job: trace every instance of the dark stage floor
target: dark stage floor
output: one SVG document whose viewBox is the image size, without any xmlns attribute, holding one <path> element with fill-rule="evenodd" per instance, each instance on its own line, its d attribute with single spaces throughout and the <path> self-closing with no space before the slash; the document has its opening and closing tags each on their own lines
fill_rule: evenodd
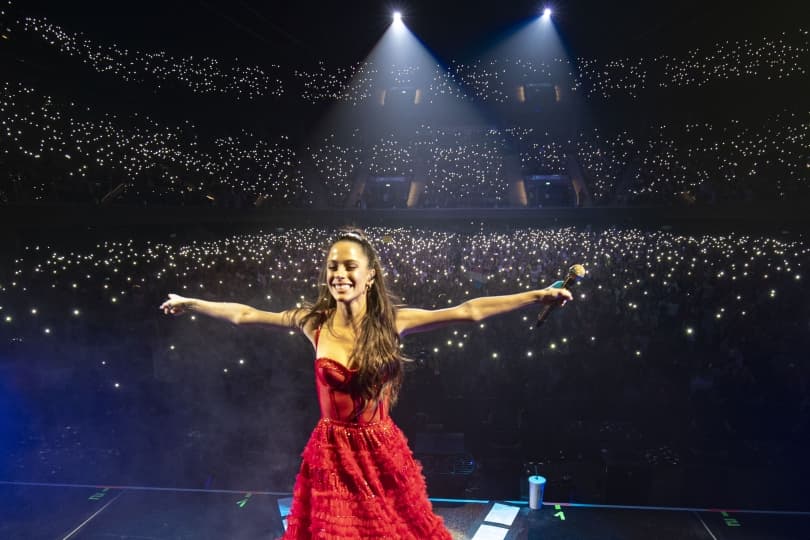
<svg viewBox="0 0 810 540">
<path fill-rule="evenodd" d="M 289 493 L 181 489 L 139 486 L 105 486 L 8 482 L 0 482 L 0 538 L 7 540 L 37 539 L 268 539 L 281 535 L 290 500 Z M 779 512 L 775 511 L 595 505 L 548 502 L 541 510 L 531 511 L 525 501 L 505 501 L 433 499 L 434 507 L 457 539 L 491 540 L 536 539 L 589 539 L 802 540 L 810 538 L 810 512 Z"/>
</svg>

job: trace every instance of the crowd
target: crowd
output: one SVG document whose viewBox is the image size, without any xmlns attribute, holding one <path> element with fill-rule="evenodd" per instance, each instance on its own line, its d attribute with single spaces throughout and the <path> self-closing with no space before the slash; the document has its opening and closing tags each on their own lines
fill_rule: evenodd
<svg viewBox="0 0 810 540">
<path fill-rule="evenodd" d="M 498 207 L 514 205 L 514 175 L 506 161 L 516 154 L 522 176 L 582 177 L 590 205 L 678 205 L 806 199 L 808 194 L 807 153 L 810 144 L 808 116 L 791 102 L 758 117 L 740 115 L 714 120 L 657 121 L 641 127 L 595 123 L 586 127 L 535 124 L 501 118 L 476 127 L 429 118 L 401 125 L 382 135 L 366 123 L 344 135 L 327 132 L 303 140 L 292 125 L 273 125 L 273 135 L 259 135 L 247 129 L 229 131 L 187 120 L 172 124 L 141 112 L 126 114 L 102 110 L 19 82 L 0 80 L 0 204 L 71 203 L 227 207 L 405 207 L 408 196 L 407 186 L 388 187 L 386 177 L 425 183 L 416 205 L 429 208 Z M 23 9 L 8 2 L 0 11 L 2 39 L 24 58 L 26 47 L 36 42 L 124 82 L 138 81 L 154 93 L 171 84 L 197 93 L 249 100 L 271 96 L 298 99 L 303 103 L 342 102 L 358 105 L 379 97 L 380 89 L 419 88 L 413 99 L 425 104 L 445 99 L 498 104 L 525 99 L 530 85 L 562 86 L 589 98 L 636 97 L 644 90 L 697 88 L 728 80 L 803 81 L 807 74 L 808 30 L 801 29 L 759 38 L 717 42 L 710 48 L 693 48 L 682 54 L 609 60 L 505 58 L 450 63 L 446 66 L 378 65 L 369 60 L 338 68 L 321 62 L 311 67 L 251 66 L 214 59 L 135 50 L 118 44 L 103 44 L 43 19 L 26 15 Z M 547 197 L 527 185 L 528 206 L 574 204 L 573 196 Z M 382 187 L 369 185 L 363 195 L 362 182 L 382 178 Z"/>
<path fill-rule="evenodd" d="M 100 43 L 41 18 L 23 16 L 7 22 L 8 35 L 34 39 L 54 48 L 61 54 L 79 60 L 99 73 L 106 73 L 127 82 L 147 83 L 156 88 L 172 84 L 199 94 L 217 94 L 230 96 L 237 100 L 279 96 L 291 94 L 307 102 L 342 101 L 356 105 L 373 98 L 375 88 L 419 86 L 425 102 L 446 97 L 492 103 L 519 102 L 518 86 L 524 84 L 551 83 L 560 85 L 589 98 L 636 97 L 646 89 L 699 87 L 718 82 L 754 80 L 774 81 L 805 76 L 810 43 L 808 30 L 802 29 L 749 39 L 719 41 L 710 47 L 691 49 L 679 55 L 662 55 L 604 60 L 593 58 L 539 60 L 530 58 L 508 58 L 463 62 L 451 61 L 448 66 L 379 65 L 369 61 L 359 62 L 349 66 L 328 66 L 322 62 L 312 69 L 291 68 L 278 65 L 252 66 L 217 59 L 174 56 L 164 51 L 137 51 L 121 45 Z"/>
<path fill-rule="evenodd" d="M 805 195 L 808 186 L 807 165 L 804 156 L 810 145 L 810 126 L 805 115 L 785 111 L 769 118 L 755 127 L 733 120 L 725 124 L 697 123 L 652 126 L 643 138 L 626 132 L 606 137 L 597 131 L 577 143 L 577 154 L 587 175 L 594 199 L 599 202 L 664 204 L 682 200 L 716 203 L 721 201 L 786 200 Z"/>
<path fill-rule="evenodd" d="M 79 33 L 70 32 L 44 19 L 26 17 L 19 21 L 16 30 L 35 37 L 58 50 L 61 54 L 78 59 L 99 73 L 109 74 L 126 82 L 146 83 L 158 90 L 164 85 L 172 85 L 185 88 L 194 93 L 205 95 L 218 94 L 230 96 L 237 100 L 271 96 L 277 97 L 284 94 L 284 85 L 278 74 L 280 66 L 271 64 L 263 67 L 234 64 L 226 68 L 221 60 L 208 57 L 196 59 L 192 56 L 184 57 L 173 56 L 164 51 L 149 52 L 134 50 L 116 44 L 106 45 L 97 43 Z"/>
<path fill-rule="evenodd" d="M 232 204 L 234 200 L 244 202 L 265 199 L 277 206 L 305 206 L 311 203 L 311 192 L 303 185 L 300 161 L 288 137 L 282 135 L 275 140 L 265 140 L 243 130 L 239 135 L 199 141 L 197 127 L 189 121 L 173 126 L 158 123 L 147 115 L 135 114 L 127 117 L 100 113 L 72 102 L 61 102 L 21 83 L 0 82 L 0 158 L 3 164 L 0 191 L 3 202 L 26 204 L 42 202 L 63 203 L 99 203 L 119 186 L 118 199 L 132 205 Z"/>
<path fill-rule="evenodd" d="M 511 459 L 545 461 L 564 455 L 597 462 L 605 449 L 620 450 L 647 464 L 799 465 L 810 422 L 810 316 L 804 287 L 810 244 L 799 234 L 687 233 L 620 228 L 513 228 L 472 226 L 368 229 L 393 289 L 405 305 L 438 310 L 480 295 L 505 294 L 548 286 L 578 262 L 589 272 L 574 288 L 575 300 L 553 314 L 542 330 L 533 329 L 537 308 L 412 336 L 402 343 L 409 362 L 403 396 L 393 414 L 408 434 L 431 430 L 462 432 L 476 460 L 518 447 Z M 11 479 L 29 454 L 53 480 L 92 481 L 87 461 L 72 466 L 82 452 L 97 451 L 94 467 L 131 475 L 133 482 L 199 474 L 212 464 L 283 490 L 291 485 L 300 450 L 318 413 L 314 392 L 311 347 L 299 334 L 233 326 L 198 316 L 167 319 L 156 308 L 169 292 L 281 310 L 315 298 L 325 249 L 336 232 L 322 226 L 154 240 L 147 231 L 113 232 L 96 242 L 82 236 L 4 247 L 0 276 L 0 410 L 6 421 L 0 427 L 0 476 Z M 405 207 L 411 181 L 424 184 L 418 208 L 509 207 L 516 165 L 527 186 L 529 207 L 545 204 L 528 178 L 581 178 L 595 206 L 679 205 L 808 200 L 810 120 L 795 102 L 769 106 L 763 114 L 614 125 L 542 126 L 541 122 L 497 120 L 461 125 L 421 117 L 388 130 L 361 120 L 301 141 L 291 125 L 273 126 L 273 136 L 243 128 L 231 133 L 196 121 L 168 122 L 148 113 L 113 113 L 0 76 L 0 206 L 45 204 L 321 208 Z M 157 93 L 168 88 L 209 97 L 305 107 L 336 102 L 356 107 L 379 100 L 381 89 L 406 88 L 420 104 L 448 101 L 499 106 L 526 100 L 531 84 L 574 93 L 594 104 L 633 102 L 646 94 L 749 81 L 762 84 L 806 81 L 810 35 L 807 30 L 716 43 L 677 54 L 606 60 L 502 58 L 429 66 L 383 65 L 366 60 L 347 66 L 254 65 L 104 43 L 41 18 L 21 15 L 6 2 L 0 8 L 0 40 L 18 55 L 28 46 L 110 77 Z"/>
<path fill-rule="evenodd" d="M 233 136 L 203 139 L 192 122 L 166 126 L 145 115 L 106 115 L 71 102 L 63 102 L 24 85 L 5 82 L 0 85 L 0 158 L 0 201 L 7 204 L 56 203 L 99 203 L 109 195 L 118 203 L 133 205 L 201 205 L 229 207 L 257 204 L 302 208 L 312 206 L 316 191 L 322 190 L 329 205 L 344 207 L 357 182 L 376 177 L 403 177 L 426 182 L 421 207 L 508 206 L 509 180 L 504 173 L 504 158 L 511 153 L 518 155 L 522 175 L 571 175 L 569 154 L 577 161 L 595 205 L 682 204 L 764 200 L 785 201 L 808 197 L 807 151 L 810 146 L 810 122 L 806 115 L 785 110 L 754 126 L 740 121 L 651 125 L 644 133 L 608 132 L 595 128 L 581 131 L 569 140 L 535 128 L 445 128 L 423 124 L 409 134 L 393 133 L 371 138 L 358 129 L 347 135 L 332 133 L 305 147 L 285 134 L 269 140 L 244 130 Z M 307 162 L 313 165 L 305 176 Z"/>
<path fill-rule="evenodd" d="M 480 456 L 503 439 L 520 440 L 522 458 L 543 457 L 571 448 L 593 460 L 601 448 L 629 444 L 641 461 L 663 445 L 682 463 L 705 464 L 721 449 L 728 462 L 764 463 L 778 458 L 790 461 L 792 445 L 807 435 L 810 406 L 808 343 L 810 316 L 804 291 L 810 245 L 800 236 L 693 234 L 613 228 L 595 230 L 574 228 L 493 230 L 473 227 L 457 230 L 433 228 L 370 228 L 369 233 L 381 255 L 387 278 L 403 304 L 435 310 L 481 295 L 505 294 L 548 286 L 576 262 L 585 265 L 588 276 L 573 288 L 576 300 L 554 314 L 541 330 L 532 330 L 538 309 L 410 336 L 403 343 L 404 351 L 412 360 L 401 403 L 394 412 L 407 430 L 421 430 L 427 423 L 466 433 L 469 445 Z M 199 317 L 164 318 L 156 308 L 167 293 L 247 303 L 262 309 L 283 310 L 315 297 L 324 251 L 335 231 L 325 228 L 296 228 L 195 240 L 110 240 L 82 246 L 80 241 L 24 245 L 0 271 L 0 330 L 5 367 L 31 396 L 51 396 L 32 406 L 30 430 L 60 430 L 67 415 L 76 430 L 105 410 L 104 425 L 112 424 L 119 440 L 159 441 L 163 444 L 221 448 L 232 435 L 253 451 L 282 450 L 294 458 L 310 423 L 317 414 L 312 384 L 311 347 L 299 334 L 240 328 Z M 84 426 L 87 436 L 98 436 L 99 427 Z"/>
<path fill-rule="evenodd" d="M 794 32 L 784 32 L 777 36 L 763 36 L 757 39 L 747 39 L 718 42 L 707 48 L 694 48 L 679 56 L 672 55 L 619 59 L 601 62 L 590 59 L 578 59 L 575 80 L 575 88 L 580 89 L 589 97 L 609 98 L 622 95 L 637 97 L 644 89 L 700 87 L 723 81 L 741 81 L 762 79 L 772 81 L 805 76 L 807 72 L 805 59 L 810 51 L 809 32 L 803 28 Z"/>
</svg>

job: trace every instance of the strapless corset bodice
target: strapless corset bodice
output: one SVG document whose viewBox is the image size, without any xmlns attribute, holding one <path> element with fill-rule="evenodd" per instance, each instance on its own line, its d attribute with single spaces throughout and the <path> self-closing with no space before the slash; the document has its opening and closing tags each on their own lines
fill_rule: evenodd
<svg viewBox="0 0 810 540">
<path fill-rule="evenodd" d="M 352 381 L 357 372 L 330 358 L 320 357 L 315 360 L 316 385 L 322 417 L 339 421 L 365 423 L 379 421 L 387 416 L 387 403 L 371 404 L 360 412 L 363 407 L 362 397 L 352 388 Z"/>
</svg>

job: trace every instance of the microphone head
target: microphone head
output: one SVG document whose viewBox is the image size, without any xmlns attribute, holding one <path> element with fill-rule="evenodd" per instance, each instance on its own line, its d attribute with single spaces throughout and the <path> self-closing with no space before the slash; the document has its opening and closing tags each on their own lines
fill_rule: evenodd
<svg viewBox="0 0 810 540">
<path fill-rule="evenodd" d="M 580 264 L 573 264 L 569 269 L 568 275 L 575 280 L 582 278 L 586 275 L 586 270 L 584 266 Z"/>
</svg>

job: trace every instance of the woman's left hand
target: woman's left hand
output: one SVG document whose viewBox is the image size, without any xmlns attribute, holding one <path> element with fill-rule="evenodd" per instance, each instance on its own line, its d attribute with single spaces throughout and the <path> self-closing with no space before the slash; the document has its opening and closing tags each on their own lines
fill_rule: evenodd
<svg viewBox="0 0 810 540">
<path fill-rule="evenodd" d="M 563 306 L 568 302 L 573 300 L 573 294 L 567 289 L 561 288 L 548 287 L 540 290 L 541 296 L 541 303 L 545 305 L 556 305 Z"/>
</svg>

